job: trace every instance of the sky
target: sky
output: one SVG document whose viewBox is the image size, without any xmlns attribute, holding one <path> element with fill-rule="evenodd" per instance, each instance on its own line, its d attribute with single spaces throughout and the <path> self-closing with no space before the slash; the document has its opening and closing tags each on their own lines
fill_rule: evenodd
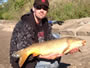
<svg viewBox="0 0 90 68">
<path fill-rule="evenodd" d="M 7 2 L 9 0 L 3 0 L 3 2 Z M 0 4 L 2 4 L 1 2 Z"/>
<path fill-rule="evenodd" d="M 7 2 L 7 0 L 3 0 L 3 2 Z"/>
</svg>

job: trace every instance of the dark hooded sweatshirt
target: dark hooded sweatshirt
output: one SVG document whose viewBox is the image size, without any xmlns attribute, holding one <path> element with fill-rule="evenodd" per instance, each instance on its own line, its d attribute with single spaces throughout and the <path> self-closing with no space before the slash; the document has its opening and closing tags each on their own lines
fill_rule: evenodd
<svg viewBox="0 0 90 68">
<path fill-rule="evenodd" d="M 21 17 L 21 19 L 16 25 L 13 31 L 10 44 L 10 62 L 13 68 L 19 68 L 18 63 L 18 59 L 11 56 L 13 52 L 14 52 L 27 47 L 30 46 L 31 46 L 31 44 L 40 42 L 41 36 L 42 38 L 42 40 L 47 41 L 53 39 L 52 35 L 51 34 L 51 26 L 52 25 L 48 24 L 48 22 L 47 18 L 42 19 L 42 22 L 41 20 L 40 24 L 37 25 L 34 18 L 33 12 L 26 14 Z M 22 68 L 34 68 L 37 61 L 34 57 L 33 61 L 31 56 L 30 55 L 29 59 L 27 59 Z M 30 61 L 31 58 L 32 61 Z"/>
</svg>

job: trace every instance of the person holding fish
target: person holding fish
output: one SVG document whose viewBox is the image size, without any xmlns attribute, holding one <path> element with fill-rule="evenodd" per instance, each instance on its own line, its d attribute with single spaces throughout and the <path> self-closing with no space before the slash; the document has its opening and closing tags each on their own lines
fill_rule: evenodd
<svg viewBox="0 0 90 68">
<path fill-rule="evenodd" d="M 17 51 L 25 48 L 29 46 L 29 45 L 32 46 L 32 44 L 37 43 L 42 43 L 42 42 L 54 39 L 54 37 L 52 35 L 51 30 L 52 30 L 51 26 L 48 22 L 48 20 L 46 16 L 48 12 L 49 8 L 49 4 L 48 0 L 35 0 L 32 8 L 30 12 L 31 13 L 26 14 L 21 17 L 21 19 L 16 25 L 13 31 L 10 43 L 10 62 L 12 67 L 15 68 L 58 68 L 60 61 L 61 58 L 59 57 L 63 55 L 61 55 L 57 53 L 58 54 L 54 53 L 56 54 L 40 55 L 38 56 L 33 58 L 33 56 L 31 55 L 29 56 L 22 67 L 20 67 L 18 62 L 19 60 L 19 58 L 12 57 L 12 54 Z"/>
</svg>

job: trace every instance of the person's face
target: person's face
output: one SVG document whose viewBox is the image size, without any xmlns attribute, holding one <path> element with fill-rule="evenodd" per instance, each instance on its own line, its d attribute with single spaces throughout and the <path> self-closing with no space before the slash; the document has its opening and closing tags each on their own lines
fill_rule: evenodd
<svg viewBox="0 0 90 68">
<path fill-rule="evenodd" d="M 39 18 L 40 19 L 44 19 L 42 18 L 46 17 L 48 11 L 48 7 L 44 6 L 38 6 L 34 7 L 34 12 L 35 16 Z"/>
</svg>

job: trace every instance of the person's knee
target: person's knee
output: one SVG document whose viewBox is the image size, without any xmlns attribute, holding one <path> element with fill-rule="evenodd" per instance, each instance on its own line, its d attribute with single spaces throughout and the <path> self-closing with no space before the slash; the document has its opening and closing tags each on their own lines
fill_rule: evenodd
<svg viewBox="0 0 90 68">
<path fill-rule="evenodd" d="M 59 64 L 58 61 L 52 62 L 54 63 L 43 61 L 39 61 L 36 66 L 35 68 L 58 68 Z"/>
</svg>

